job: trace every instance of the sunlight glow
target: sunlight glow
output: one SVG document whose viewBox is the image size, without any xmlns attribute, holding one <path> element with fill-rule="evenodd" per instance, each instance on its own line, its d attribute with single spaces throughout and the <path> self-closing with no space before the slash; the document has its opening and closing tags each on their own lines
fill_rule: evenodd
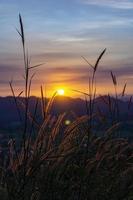
<svg viewBox="0 0 133 200">
<path fill-rule="evenodd" d="M 69 120 L 65 120 L 65 125 L 67 126 L 71 124 L 71 121 Z"/>
<path fill-rule="evenodd" d="M 62 94 L 63 96 L 65 92 L 64 89 L 58 89 L 57 92 L 57 94 L 62 96 Z"/>
</svg>

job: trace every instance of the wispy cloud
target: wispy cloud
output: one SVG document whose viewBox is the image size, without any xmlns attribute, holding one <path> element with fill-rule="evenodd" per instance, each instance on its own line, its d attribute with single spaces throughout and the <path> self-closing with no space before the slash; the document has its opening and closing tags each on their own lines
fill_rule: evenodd
<svg viewBox="0 0 133 200">
<path fill-rule="evenodd" d="M 84 3 L 92 5 L 104 6 L 120 9 L 133 9 L 133 1 L 129 0 L 99 0 L 101 1 L 97 0 L 85 0 L 81 1 L 84 2 Z"/>
<path fill-rule="evenodd" d="M 103 28 L 115 28 L 129 26 L 127 27 L 132 27 L 133 25 L 133 21 L 132 19 L 120 18 L 114 18 L 110 19 L 106 20 L 107 19 L 97 21 L 89 22 L 83 22 L 79 23 L 79 24 L 80 29 L 87 30 L 85 29 L 91 30 Z"/>
</svg>

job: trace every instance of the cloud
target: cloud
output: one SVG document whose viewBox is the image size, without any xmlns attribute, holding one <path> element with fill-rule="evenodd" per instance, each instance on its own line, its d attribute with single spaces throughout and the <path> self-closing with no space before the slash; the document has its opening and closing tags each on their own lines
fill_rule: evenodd
<svg viewBox="0 0 133 200">
<path fill-rule="evenodd" d="M 84 2 L 86 4 L 91 5 L 95 5 L 102 6 L 111 7 L 117 9 L 133 9 L 133 2 L 130 0 L 84 0 L 80 2 Z"/>
<path fill-rule="evenodd" d="M 80 65 L 78 66 L 73 68 L 69 67 L 56 67 L 58 68 L 52 67 L 45 69 L 45 73 L 48 75 L 51 75 L 51 77 L 49 80 L 50 83 L 62 83 L 60 82 L 69 83 L 80 83 L 80 84 L 89 82 L 88 81 L 88 78 L 90 74 L 91 70 L 87 65 Z M 117 66 L 117 68 L 113 68 L 112 70 L 112 66 L 104 66 L 100 65 L 98 69 L 98 73 L 96 74 L 96 78 L 98 83 L 107 82 L 107 80 L 111 80 L 110 71 L 114 71 L 113 72 L 117 77 L 119 79 L 123 79 L 129 81 L 127 80 L 131 79 L 131 75 L 133 74 L 133 65 L 131 64 L 127 64 L 122 66 Z"/>
<path fill-rule="evenodd" d="M 84 38 L 77 38 L 69 36 L 65 37 L 59 38 L 55 41 L 60 42 L 77 42 L 75 43 L 80 42 L 81 42 L 85 40 Z"/>
<path fill-rule="evenodd" d="M 14 72 L 12 73 L 16 72 L 20 72 L 23 70 L 21 68 L 13 65 L 10 65 L 0 64 L 0 73 L 7 73 Z"/>
<path fill-rule="evenodd" d="M 44 60 L 49 60 L 47 61 L 51 60 L 49 61 L 53 60 L 51 61 L 55 60 L 66 59 L 71 59 L 75 58 L 80 57 L 80 54 L 75 52 L 60 52 L 56 51 L 58 52 L 49 52 L 37 54 L 33 57 L 38 58 L 44 58 Z"/>
<path fill-rule="evenodd" d="M 35 90 L 39 92 L 38 88 L 39 90 L 41 84 L 46 84 L 50 85 L 50 89 L 51 88 L 57 85 L 63 85 L 68 87 L 71 88 L 79 89 L 81 87 L 83 90 L 87 88 L 88 82 L 88 78 L 90 74 L 91 70 L 91 68 L 90 68 L 85 64 L 86 65 L 81 65 L 73 67 L 65 67 L 67 66 L 59 67 L 47 67 L 38 71 L 40 71 L 40 75 L 38 74 L 33 81 L 33 86 L 32 88 L 33 94 Z M 121 87 L 126 81 L 129 87 L 133 84 L 133 75 L 132 77 L 133 71 L 133 65 L 131 64 L 127 64 L 126 66 L 122 65 L 123 66 L 118 66 L 112 70 L 112 66 L 102 66 L 102 62 L 98 68 L 98 72 L 96 75 L 97 85 L 99 89 L 103 87 L 106 89 L 110 86 L 112 86 L 112 82 L 110 74 L 110 71 L 113 70 L 113 72 L 116 76 L 118 80 L 118 82 Z M 13 85 L 17 94 L 20 90 L 22 90 L 24 82 L 23 78 L 14 77 L 13 80 Z M 2 90 L 4 87 L 7 95 L 10 91 L 9 85 L 8 81 L 4 79 L 4 74 L 0 79 L 0 91 L 1 91 L 0 95 L 6 94 Z M 7 74 L 9 72 L 6 70 L 10 70 L 10 67 L 6 66 L 8 67 L 5 67 L 3 73 Z M 15 68 L 11 68 L 14 72 L 19 69 Z M 106 83 L 106 88 L 105 86 Z M 36 92 L 34 93 L 37 94 Z"/>
<path fill-rule="evenodd" d="M 83 22 L 79 24 L 80 28 L 83 29 L 94 29 L 107 28 L 118 27 L 116 28 L 126 26 L 132 26 L 133 24 L 133 20 L 131 19 L 117 18 L 113 18 L 115 19 L 106 19 L 98 21 L 88 22 Z"/>
</svg>

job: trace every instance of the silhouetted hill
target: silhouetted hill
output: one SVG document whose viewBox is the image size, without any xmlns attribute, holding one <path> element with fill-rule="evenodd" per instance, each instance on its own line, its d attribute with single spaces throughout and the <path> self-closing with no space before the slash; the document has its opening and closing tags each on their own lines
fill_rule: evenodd
<svg viewBox="0 0 133 200">
<path fill-rule="evenodd" d="M 54 100 L 51 110 L 51 112 L 53 115 L 57 115 L 60 113 L 67 112 L 67 113 L 72 111 L 76 113 L 76 115 L 80 116 L 84 114 L 86 114 L 86 104 L 84 100 L 79 98 L 74 98 L 62 96 L 57 96 Z M 0 97 L 0 129 L 9 128 L 10 126 L 19 124 L 19 117 L 14 100 L 14 98 L 9 96 L 10 97 Z M 95 111 L 99 110 L 99 108 L 101 112 L 107 116 L 108 116 L 109 111 L 108 107 L 109 99 L 108 101 L 108 96 L 102 96 L 104 97 L 100 97 L 96 98 L 94 106 Z M 30 97 L 29 103 L 30 107 L 30 111 L 33 113 L 34 111 L 37 99 L 38 99 L 37 116 L 39 121 L 41 118 L 41 99 L 39 99 L 36 97 Z M 119 108 L 120 115 L 124 120 L 124 118 L 129 111 L 128 108 L 129 102 L 120 100 L 117 101 Z M 129 115 L 132 115 L 133 111 L 133 104 L 131 103 L 130 107 L 130 111 Z M 24 112 L 23 106 L 19 106 L 22 117 L 23 117 L 23 110 Z M 24 102 L 24 98 L 23 97 L 19 97 L 18 101 Z M 111 98 L 111 102 L 115 103 L 115 99 L 113 98 Z"/>
</svg>

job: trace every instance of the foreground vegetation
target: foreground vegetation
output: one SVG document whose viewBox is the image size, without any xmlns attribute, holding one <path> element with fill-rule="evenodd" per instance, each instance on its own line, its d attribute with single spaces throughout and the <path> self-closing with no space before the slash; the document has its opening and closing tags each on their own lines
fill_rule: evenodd
<svg viewBox="0 0 133 200">
<path fill-rule="evenodd" d="M 99 56 L 94 66 L 89 63 L 83 56 L 83 58 L 92 69 L 92 76 L 89 77 L 89 92 L 85 93 L 75 90 L 85 96 L 86 104 L 86 115 L 78 118 L 73 112 L 73 122 L 66 127 L 64 124 L 66 113 L 61 114 L 57 117 L 51 115 L 50 112 L 56 93 L 53 96 L 48 103 L 44 101 L 43 87 L 41 87 L 42 105 L 42 123 L 37 121 L 36 113 L 38 101 L 36 101 L 34 113 L 29 112 L 29 102 L 30 92 L 33 75 L 31 74 L 31 70 L 38 66 L 30 66 L 30 62 L 26 52 L 24 31 L 21 16 L 19 16 L 20 28 L 19 34 L 22 40 L 25 71 L 25 84 L 24 91 L 17 95 L 15 93 L 12 82 L 9 82 L 19 116 L 23 127 L 21 131 L 21 144 L 17 145 L 14 137 L 9 142 L 9 151 L 1 165 L 0 172 L 1 183 L 0 194 L 0 199 L 19 200 L 60 200 L 64 199 L 75 200 L 129 200 L 133 199 L 133 147 L 132 143 L 125 139 L 119 138 L 119 127 L 121 123 L 119 116 L 119 112 L 117 88 L 117 81 L 115 76 L 111 71 L 111 75 L 115 91 L 115 97 L 113 103 L 109 94 L 105 103 L 108 105 L 110 116 L 110 127 L 104 131 L 101 137 L 96 136 L 93 131 L 95 126 L 94 119 L 99 118 L 101 124 L 106 126 L 106 120 L 99 107 L 97 112 L 94 111 L 94 107 L 96 94 L 96 90 L 95 77 L 99 63 L 104 54 L 106 49 Z M 17 97 L 22 94 L 24 94 L 25 98 L 25 102 L 21 102 Z M 23 107 L 25 115 L 22 117 L 19 107 Z M 125 85 L 122 92 L 123 97 L 125 94 L 126 85 Z M 129 110 L 131 103 L 131 98 L 129 101 Z"/>
</svg>

